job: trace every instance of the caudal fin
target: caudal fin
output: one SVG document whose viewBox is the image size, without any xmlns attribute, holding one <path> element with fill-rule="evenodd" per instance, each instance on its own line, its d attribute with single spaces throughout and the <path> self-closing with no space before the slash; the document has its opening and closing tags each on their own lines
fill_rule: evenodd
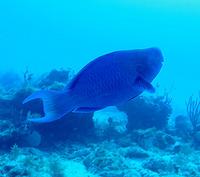
<svg viewBox="0 0 200 177">
<path fill-rule="evenodd" d="M 23 101 L 23 104 L 35 99 L 40 99 L 43 101 L 45 117 L 37 118 L 27 119 L 33 122 L 41 123 L 45 123 L 54 121 L 61 118 L 66 114 L 72 110 L 72 106 L 70 105 L 71 101 L 69 101 L 68 96 L 66 93 L 62 92 L 45 90 L 43 90 L 34 93 L 28 97 Z"/>
</svg>

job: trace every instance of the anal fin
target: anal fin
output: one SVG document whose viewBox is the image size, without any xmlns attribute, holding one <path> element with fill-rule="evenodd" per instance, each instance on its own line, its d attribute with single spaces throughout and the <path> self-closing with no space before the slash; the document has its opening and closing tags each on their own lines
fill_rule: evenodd
<svg viewBox="0 0 200 177">
<path fill-rule="evenodd" d="M 103 109 L 103 107 L 80 107 L 76 109 L 71 112 L 81 113 L 85 113 L 94 112 L 98 110 Z"/>
</svg>

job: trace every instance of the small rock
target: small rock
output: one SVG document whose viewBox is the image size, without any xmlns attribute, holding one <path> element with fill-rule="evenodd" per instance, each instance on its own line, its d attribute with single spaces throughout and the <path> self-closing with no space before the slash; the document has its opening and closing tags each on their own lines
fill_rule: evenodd
<svg viewBox="0 0 200 177">
<path fill-rule="evenodd" d="M 0 120 L 0 147 L 3 148 L 4 146 L 8 146 L 9 147 L 11 145 L 15 138 L 16 130 L 14 126 L 10 121 L 6 120 Z"/>
<path fill-rule="evenodd" d="M 138 159 L 143 158 L 148 158 L 149 156 L 147 152 L 142 149 L 138 147 L 130 147 L 132 148 L 128 148 L 125 154 L 125 157 L 132 158 L 140 158 Z"/>
<path fill-rule="evenodd" d="M 174 145 L 176 141 L 174 139 L 172 136 L 160 131 L 155 135 L 155 138 L 153 142 L 154 145 L 160 149 L 164 149 L 163 150 L 167 148 L 169 148 L 173 145 Z"/>
<path fill-rule="evenodd" d="M 158 157 L 152 158 L 150 159 L 145 162 L 144 161 L 143 167 L 152 171 L 155 172 L 159 173 L 164 172 L 172 172 L 174 171 L 174 167 L 172 161 L 169 157 L 162 157 L 156 156 Z"/>
</svg>

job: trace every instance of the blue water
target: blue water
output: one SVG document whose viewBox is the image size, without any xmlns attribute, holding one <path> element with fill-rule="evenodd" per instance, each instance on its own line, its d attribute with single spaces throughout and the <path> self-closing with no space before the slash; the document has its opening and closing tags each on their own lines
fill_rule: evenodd
<svg viewBox="0 0 200 177">
<path fill-rule="evenodd" d="M 9 176 L 31 176 L 30 172 L 36 176 L 91 177 L 95 174 L 104 177 L 116 176 L 116 173 L 121 172 L 121 177 L 153 175 L 163 176 L 168 175 L 180 177 L 188 176 L 195 177 L 200 176 L 199 162 L 200 150 L 200 127 L 197 121 L 197 127 L 192 126 L 190 116 L 187 115 L 185 102 L 190 95 L 198 95 L 200 88 L 199 78 L 200 74 L 200 1 L 196 0 L 80 0 L 73 1 L 60 0 L 1 0 L 0 5 L 0 134 L 0 177 Z M 64 87 L 64 83 L 68 80 L 68 69 L 78 71 L 94 58 L 113 51 L 145 48 L 156 47 L 161 48 L 164 58 L 164 63 L 163 67 L 153 83 L 157 90 L 158 97 L 141 97 L 120 107 L 89 114 L 72 114 L 66 115 L 65 119 L 61 119 L 50 124 L 36 125 L 26 121 L 28 116 L 43 116 L 41 101 L 26 105 L 22 105 L 23 99 L 37 89 L 49 88 L 60 89 Z M 167 92 L 172 99 L 172 103 L 163 101 L 162 95 Z M 55 70 L 40 80 L 39 76 L 54 69 L 67 69 L 59 71 Z M 25 82 L 23 80 L 23 74 L 28 70 L 33 75 L 26 75 Z M 75 173 L 78 168 L 79 174 Z M 136 172 L 141 174 L 136 176 Z M 174 128 L 171 123 L 175 124 Z"/>
<path fill-rule="evenodd" d="M 9 70 L 15 70 L 21 73 L 27 67 L 34 73 L 47 71 L 53 68 L 72 68 L 78 70 L 92 59 L 103 54 L 116 50 L 142 48 L 156 46 L 161 48 L 165 57 L 165 64 L 161 73 L 155 82 L 159 82 L 160 87 L 169 89 L 180 109 L 185 104 L 182 104 L 189 95 L 197 93 L 200 85 L 199 78 L 200 73 L 199 69 L 200 61 L 199 45 L 200 37 L 200 24 L 198 23 L 200 16 L 200 3 L 197 1 L 177 0 L 179 1 L 166 0 L 161 2 L 157 0 L 148 1 L 114 0 L 107 1 L 103 0 L 71 1 L 57 0 L 59 1 L 35 0 L 28 1 L 22 0 L 17 1 L 13 0 L 9 1 L 0 1 L 0 56 L 1 60 L 0 71 Z"/>
</svg>

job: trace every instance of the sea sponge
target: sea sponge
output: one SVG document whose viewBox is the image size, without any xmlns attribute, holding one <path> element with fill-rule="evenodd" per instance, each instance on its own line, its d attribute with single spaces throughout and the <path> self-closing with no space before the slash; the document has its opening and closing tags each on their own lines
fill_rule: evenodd
<svg viewBox="0 0 200 177">
<path fill-rule="evenodd" d="M 112 106 L 113 107 L 108 107 L 102 110 L 98 111 L 95 112 L 93 116 L 94 125 L 98 133 L 103 134 L 109 129 L 110 131 L 111 129 L 119 133 L 123 133 L 127 130 L 126 126 L 128 122 L 128 120 L 127 115 L 123 112 L 118 110 L 116 107 Z"/>
</svg>

